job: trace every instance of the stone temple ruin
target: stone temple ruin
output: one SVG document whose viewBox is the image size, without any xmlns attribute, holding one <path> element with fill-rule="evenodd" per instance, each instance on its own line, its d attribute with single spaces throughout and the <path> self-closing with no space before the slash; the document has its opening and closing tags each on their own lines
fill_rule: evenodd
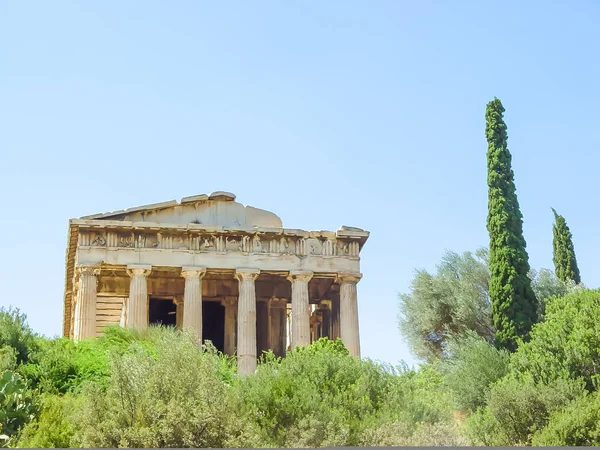
<svg viewBox="0 0 600 450">
<path fill-rule="evenodd" d="M 151 324 L 193 328 L 203 340 L 210 340 L 216 348 L 228 354 L 237 354 L 239 373 L 251 373 L 256 369 L 257 355 L 270 348 L 277 356 L 284 356 L 286 349 L 309 344 L 320 337 L 341 338 L 352 355 L 360 356 L 358 313 L 356 285 L 361 278 L 359 254 L 370 234 L 362 229 L 342 226 L 338 231 L 308 231 L 284 228 L 279 217 L 270 212 L 235 202 L 235 195 L 225 192 L 215 192 L 210 195 L 198 195 L 173 201 L 142 206 L 70 220 L 66 258 L 63 335 L 78 340 L 99 335 L 106 326 L 113 324 L 141 329 Z"/>
</svg>

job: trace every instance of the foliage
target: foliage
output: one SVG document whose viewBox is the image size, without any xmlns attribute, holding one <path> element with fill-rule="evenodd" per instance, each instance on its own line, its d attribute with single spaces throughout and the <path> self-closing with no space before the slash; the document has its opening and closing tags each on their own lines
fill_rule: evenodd
<svg viewBox="0 0 600 450">
<path fill-rule="evenodd" d="M 490 319 L 490 306 L 488 294 L 489 272 L 487 262 L 487 250 L 482 248 L 473 253 L 467 251 L 461 255 L 448 251 L 443 255 L 441 263 L 437 267 L 437 272 L 433 276 L 423 269 L 417 272 L 411 284 L 411 293 L 399 295 L 399 327 L 414 354 L 421 359 L 435 359 L 443 356 L 448 339 L 453 336 L 462 334 L 467 330 L 472 330 L 490 342 L 494 339 Z"/>
<path fill-rule="evenodd" d="M 31 353 L 31 363 L 25 364 L 20 371 L 31 381 L 33 386 L 40 388 L 43 392 L 54 393 L 64 393 L 78 390 L 85 381 L 96 381 L 103 385 L 107 383 L 110 371 L 109 357 L 112 352 L 123 353 L 129 349 L 131 343 L 136 342 L 148 348 L 152 347 L 151 338 L 153 331 L 153 327 L 143 335 L 134 330 L 117 327 L 108 327 L 100 338 L 91 340 L 86 340 L 76 343 L 69 338 L 47 339 L 39 338 L 36 352 Z"/>
<path fill-rule="evenodd" d="M 552 210 L 555 218 L 555 222 L 553 226 L 553 259 L 556 275 L 561 281 L 566 282 L 570 280 L 577 284 L 581 282 L 580 275 L 573 244 L 572 235 L 564 217 L 560 215 L 553 209 Z"/>
<path fill-rule="evenodd" d="M 68 448 L 74 446 L 73 438 L 77 425 L 77 417 L 73 417 L 77 411 L 83 398 L 69 394 L 62 396 L 46 394 L 41 397 L 40 404 L 40 412 L 37 418 L 29 423 L 21 430 L 18 440 L 14 446 L 21 448 Z"/>
<path fill-rule="evenodd" d="M 522 219 L 514 183 L 514 175 L 511 165 L 511 155 L 507 147 L 507 128 L 503 118 L 504 108 L 499 99 L 495 98 L 486 107 L 486 136 L 488 143 L 487 161 L 488 173 L 488 210 L 487 227 L 490 238 L 489 257 L 490 278 L 489 291 L 492 304 L 492 321 L 495 331 L 495 342 L 498 347 L 514 351 L 519 339 L 526 339 L 532 326 L 537 320 L 537 300 L 532 289 L 528 273 L 530 269 L 522 227 Z"/>
<path fill-rule="evenodd" d="M 149 351 L 133 341 L 130 351 L 121 354 L 116 352 L 111 354 L 111 371 L 106 390 L 96 382 L 88 383 L 83 392 L 87 400 L 79 414 L 80 425 L 73 440 L 79 445 L 86 447 L 208 447 L 254 446 L 253 433 L 248 421 L 240 412 L 240 402 L 232 385 L 224 381 L 235 379 L 224 371 L 233 371 L 232 367 L 222 363 L 214 349 L 200 350 L 194 335 L 167 329 L 158 329 L 153 332 L 155 351 Z"/>
<path fill-rule="evenodd" d="M 17 374 L 11 371 L 5 371 L 0 378 L 0 432 L 9 438 L 13 436 L 17 431 L 33 417 L 35 409 L 31 391 L 28 390 L 26 382 Z"/>
<path fill-rule="evenodd" d="M 451 414 L 442 407 L 442 402 L 447 399 L 440 391 L 439 382 L 434 375 L 425 371 L 418 373 L 402 368 L 392 368 L 370 361 L 351 358 L 341 342 L 321 339 L 310 346 L 293 350 L 281 361 L 271 355 L 265 359 L 254 376 L 244 378 L 240 385 L 249 415 L 255 418 L 260 430 L 260 440 L 269 446 L 284 447 L 306 447 L 368 445 L 368 440 L 375 437 L 367 432 L 373 427 L 384 427 L 390 423 L 403 423 L 412 431 L 418 423 L 436 424 Z"/>
<path fill-rule="evenodd" d="M 468 332 L 464 336 L 455 338 L 449 342 L 449 357 L 444 359 L 441 364 L 441 369 L 444 374 L 444 383 L 453 394 L 456 406 L 460 409 L 472 411 L 485 404 L 491 385 L 502 377 L 508 372 L 509 360 L 509 354 L 503 349 L 497 349 L 488 342 L 473 332 Z"/>
<path fill-rule="evenodd" d="M 8 308 L 0 307 L 0 348 L 6 347 L 10 347 L 14 349 L 16 353 L 16 359 L 18 364 L 27 361 L 31 352 L 35 350 L 36 346 L 36 342 L 35 335 L 26 322 L 26 315 L 22 313 L 16 308 Z"/>
<path fill-rule="evenodd" d="M 364 441 L 361 445 L 368 446 L 462 446 L 467 445 L 467 441 L 462 435 L 462 429 L 455 423 L 446 421 L 433 424 L 419 424 L 415 427 L 408 426 L 403 422 L 394 422 L 386 423 L 376 428 L 366 430 L 365 434 Z"/>
<path fill-rule="evenodd" d="M 573 292 L 563 297 L 554 298 L 547 304 L 545 321 L 536 325 L 531 334 L 531 341 L 520 346 L 511 361 L 515 373 L 529 376 L 536 382 L 549 383 L 556 379 L 575 380 L 582 380 L 589 391 L 597 390 L 599 379 L 598 368 L 600 364 L 600 290 L 582 290 Z"/>
<path fill-rule="evenodd" d="M 582 385 L 563 380 L 557 380 L 550 384 L 536 383 L 529 378 L 520 380 L 509 375 L 493 386 L 489 393 L 487 401 L 487 407 L 478 409 L 475 414 L 467 420 L 467 426 L 473 443 L 489 446 L 530 445 L 532 438 L 536 432 L 544 428 L 548 422 L 550 414 L 559 410 L 583 392 Z"/>
<path fill-rule="evenodd" d="M 5 347 L 0 347 L 0 374 L 2 374 L 6 371 L 14 371 L 17 366 L 17 355 L 16 351 L 13 347 L 7 346 L 3 346 Z"/>
<path fill-rule="evenodd" d="M 468 421 L 468 429 L 474 442 L 486 445 L 510 445 L 531 444 L 534 439 L 559 445 L 570 445 L 571 440 L 564 437 L 569 430 L 573 430 L 573 439 L 593 439 L 593 427 L 585 429 L 585 424 L 593 420 L 598 401 L 594 397 L 598 389 L 598 378 L 597 369 L 600 359 L 600 290 L 579 290 L 562 297 L 555 297 L 548 302 L 545 321 L 533 327 L 530 341 L 520 345 L 516 352 L 511 355 L 508 375 L 490 389 L 485 408 L 477 411 Z M 582 408 L 577 420 L 568 418 L 568 414 L 574 412 L 574 408 Z M 593 392 L 588 400 L 582 397 L 587 392 Z"/>
<path fill-rule="evenodd" d="M 588 395 L 582 395 L 568 405 L 565 409 L 558 411 L 551 415 L 547 426 L 535 435 L 532 441 L 532 445 L 537 446 L 595 446 L 600 445 L 600 396 L 598 392 Z"/>
<path fill-rule="evenodd" d="M 412 281 L 410 294 L 399 294 L 399 313 L 398 320 L 400 331 L 407 341 L 413 353 L 421 359 L 434 360 L 447 356 L 447 345 L 451 339 L 459 337 L 468 331 L 473 331 L 489 342 L 494 342 L 494 330 L 491 324 L 491 311 L 488 288 L 489 281 L 488 252 L 487 248 L 479 248 L 475 253 L 467 252 L 460 254 L 446 250 L 434 276 L 424 270 L 417 271 Z M 575 286 L 572 282 L 562 282 L 547 268 L 539 271 L 531 270 L 528 275 L 539 306 L 539 315 L 543 317 L 544 305 L 553 296 L 562 296 L 574 290 L 581 289 L 582 285 Z"/>
</svg>

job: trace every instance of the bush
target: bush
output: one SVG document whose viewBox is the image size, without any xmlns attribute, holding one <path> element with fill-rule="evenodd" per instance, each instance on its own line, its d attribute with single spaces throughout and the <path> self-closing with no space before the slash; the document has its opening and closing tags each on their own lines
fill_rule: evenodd
<svg viewBox="0 0 600 450">
<path fill-rule="evenodd" d="M 489 394 L 487 402 L 487 408 L 478 410 L 474 415 L 467 420 L 467 427 L 473 442 L 485 445 L 530 445 L 534 434 L 545 427 L 551 414 L 558 411 L 575 398 L 584 392 L 582 384 L 564 380 L 557 380 L 550 384 L 536 384 L 530 379 L 516 379 L 509 375 L 493 386 Z"/>
<path fill-rule="evenodd" d="M 13 347 L 7 346 L 3 346 L 5 347 L 0 347 L 0 374 L 2 374 L 6 371 L 14 371 L 17 366 L 17 355 L 16 351 Z"/>
<path fill-rule="evenodd" d="M 416 373 L 402 368 L 395 369 L 370 361 L 351 357 L 341 342 L 321 339 L 311 345 L 288 352 L 286 358 L 279 360 L 271 355 L 265 358 L 254 376 L 245 377 L 240 384 L 240 391 L 250 415 L 255 419 L 260 430 L 260 440 L 265 445 L 280 447 L 309 447 L 363 445 L 372 437 L 365 431 L 372 427 L 382 427 L 387 423 L 401 422 L 412 430 L 418 422 L 437 423 L 444 414 L 440 400 L 440 392 L 434 392 L 440 383 L 431 372 Z"/>
<path fill-rule="evenodd" d="M 513 373 L 531 377 L 537 383 L 550 383 L 558 379 L 583 380 L 587 390 L 592 391 L 597 389 L 599 379 L 598 368 L 600 364 L 600 290 L 582 290 L 573 292 L 563 297 L 551 299 L 546 306 L 546 317 L 544 322 L 536 324 L 532 329 L 530 342 L 521 345 L 511 359 L 511 369 Z"/>
<path fill-rule="evenodd" d="M 532 445 L 539 446 L 545 445 L 556 446 L 595 446 L 600 445 L 600 396 L 597 392 L 590 395 L 585 395 L 581 396 L 569 404 L 566 408 L 551 415 L 550 419 L 546 427 L 539 432 L 533 437 Z"/>
<path fill-rule="evenodd" d="M 36 349 L 36 336 L 27 324 L 26 319 L 26 315 L 21 313 L 17 308 L 8 308 L 0 307 L 0 348 L 7 346 L 11 347 L 15 350 L 16 354 L 17 363 L 22 363 L 27 361 L 31 352 Z"/>
<path fill-rule="evenodd" d="M 110 355 L 114 353 L 123 354 L 130 349 L 133 342 L 145 348 L 151 349 L 155 326 L 141 334 L 135 330 L 121 328 L 117 326 L 107 328 L 101 337 L 94 339 L 86 340 L 76 343 L 69 338 L 39 339 L 36 351 L 32 353 L 29 363 L 24 365 L 20 370 L 32 384 L 43 392 L 57 394 L 77 391 L 86 381 L 95 381 L 106 387 L 110 373 Z"/>
<path fill-rule="evenodd" d="M 41 397 L 40 414 L 36 419 L 28 423 L 22 430 L 19 435 L 19 439 L 14 446 L 20 448 L 69 448 L 74 446 L 73 438 L 77 424 L 77 418 L 73 415 L 82 399 L 71 395 L 59 396 L 46 394 Z"/>
<path fill-rule="evenodd" d="M 491 385 L 505 375 L 508 371 L 510 357 L 507 351 L 497 349 L 474 332 L 468 332 L 463 336 L 450 340 L 448 348 L 449 357 L 445 358 L 441 364 L 441 369 L 444 374 L 444 383 L 453 394 L 455 405 L 460 409 L 472 411 L 484 405 Z"/>
<path fill-rule="evenodd" d="M 129 351 L 122 353 L 115 352 L 110 355 L 110 376 L 105 390 L 98 382 L 88 382 L 82 391 L 85 398 L 84 405 L 78 413 L 80 422 L 73 441 L 83 447 L 214 447 L 251 446 L 255 443 L 249 423 L 240 412 L 240 402 L 230 384 L 225 380 L 234 380 L 233 367 L 219 357 L 214 349 L 201 350 L 197 344 L 197 339 L 191 334 L 165 329 L 156 329 L 151 331 L 154 349 L 150 350 L 135 342 L 131 343 Z"/>
</svg>

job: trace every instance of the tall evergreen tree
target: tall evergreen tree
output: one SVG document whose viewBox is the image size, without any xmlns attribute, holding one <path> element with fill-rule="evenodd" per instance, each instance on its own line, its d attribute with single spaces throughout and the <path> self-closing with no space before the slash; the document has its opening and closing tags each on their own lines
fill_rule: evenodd
<svg viewBox="0 0 600 450">
<path fill-rule="evenodd" d="M 571 280 L 578 284 L 582 281 L 581 280 L 572 240 L 572 235 L 564 217 L 560 215 L 552 208 L 554 214 L 555 220 L 553 227 L 553 260 L 555 267 L 556 277 L 565 282 Z"/>
<path fill-rule="evenodd" d="M 511 165 L 511 155 L 507 147 L 507 128 L 503 118 L 504 108 L 499 99 L 495 98 L 486 106 L 486 136 L 488 144 L 487 158 L 488 178 L 488 208 L 487 227 L 490 238 L 489 256 L 490 278 L 489 292 L 492 305 L 492 322 L 495 329 L 495 343 L 498 348 L 505 348 L 511 351 L 516 349 L 518 337 L 527 340 L 529 331 L 537 319 L 537 302 L 528 273 L 530 269 L 522 227 L 522 216 L 518 203 L 514 181 L 514 175 Z"/>
</svg>

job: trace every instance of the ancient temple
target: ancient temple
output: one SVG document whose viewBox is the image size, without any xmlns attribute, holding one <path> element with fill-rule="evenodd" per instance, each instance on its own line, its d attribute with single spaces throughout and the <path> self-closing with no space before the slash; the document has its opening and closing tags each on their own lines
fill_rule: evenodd
<svg viewBox="0 0 600 450">
<path fill-rule="evenodd" d="M 361 278 L 359 254 L 370 233 L 361 229 L 343 226 L 337 231 L 308 231 L 284 228 L 279 217 L 272 213 L 236 202 L 233 194 L 226 192 L 215 193 L 88 216 L 70 220 L 66 258 L 63 334 L 77 340 L 99 335 L 106 326 L 113 324 L 140 329 L 152 324 L 193 328 L 203 340 L 209 340 L 222 352 L 237 355 L 240 374 L 255 371 L 258 356 L 268 348 L 281 357 L 288 348 L 305 345 L 321 337 L 341 338 L 352 355 L 360 356 L 358 313 L 356 285 Z"/>
</svg>

